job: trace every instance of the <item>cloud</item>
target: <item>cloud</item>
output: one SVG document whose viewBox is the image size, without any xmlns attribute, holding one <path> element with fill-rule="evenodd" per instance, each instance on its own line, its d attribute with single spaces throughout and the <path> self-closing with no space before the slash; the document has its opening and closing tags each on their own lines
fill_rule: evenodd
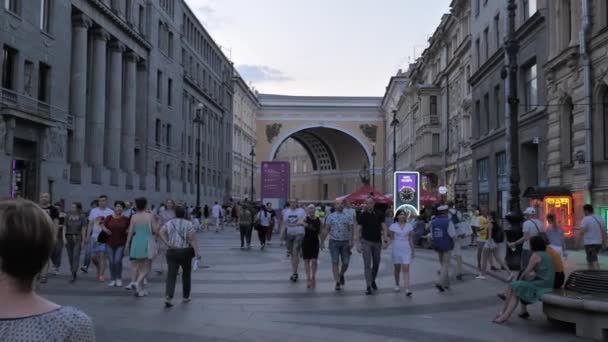
<svg viewBox="0 0 608 342">
<path fill-rule="evenodd" d="M 205 28 L 210 29 L 216 29 L 220 28 L 226 24 L 231 23 L 231 18 L 218 14 L 215 8 L 209 5 L 204 5 L 196 8 L 194 11 L 200 18 Z"/>
<path fill-rule="evenodd" d="M 255 83 L 270 82 L 281 82 L 293 80 L 281 71 L 267 66 L 259 65 L 240 65 L 236 67 L 240 74 L 246 81 Z"/>
</svg>

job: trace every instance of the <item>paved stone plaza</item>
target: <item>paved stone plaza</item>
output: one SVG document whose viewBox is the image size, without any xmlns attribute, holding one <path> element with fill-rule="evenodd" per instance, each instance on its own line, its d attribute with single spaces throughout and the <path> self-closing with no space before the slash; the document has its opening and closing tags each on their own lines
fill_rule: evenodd
<svg viewBox="0 0 608 342">
<path fill-rule="evenodd" d="M 365 296 L 361 256 L 355 250 L 346 280 L 346 288 L 342 292 L 334 293 L 328 252 L 321 252 L 317 290 L 307 290 L 303 270 L 299 273 L 302 279 L 296 284 L 289 282 L 290 267 L 284 251 L 275 240 L 266 251 L 260 251 L 255 236 L 252 250 L 244 251 L 239 250 L 238 234 L 231 228 L 218 234 L 205 232 L 199 235 L 205 268 L 195 272 L 193 276 L 193 301 L 187 305 L 177 301 L 175 307 L 166 310 L 163 305 L 164 279 L 158 276 L 151 277 L 150 296 L 137 299 L 124 289 L 109 288 L 96 282 L 91 274 L 83 276 L 75 285 L 68 284 L 68 275 L 54 276 L 40 292 L 59 304 L 77 306 L 93 318 L 99 341 L 126 342 L 151 341 L 283 341 L 556 341 L 579 341 L 568 326 L 555 326 L 548 323 L 542 314 L 540 305 L 531 306 L 532 319 L 526 322 L 514 316 L 509 324 L 501 326 L 490 323 L 501 304 L 496 295 L 506 284 L 494 279 L 476 280 L 470 275 L 460 282 L 455 280 L 449 293 L 439 294 L 433 285 L 438 266 L 432 251 L 418 250 L 412 266 L 413 298 L 406 298 L 404 293 L 395 293 L 389 251 L 384 252 L 378 284 L 380 289 L 375 296 Z M 178 283 L 176 298 L 181 298 L 181 287 Z"/>
</svg>

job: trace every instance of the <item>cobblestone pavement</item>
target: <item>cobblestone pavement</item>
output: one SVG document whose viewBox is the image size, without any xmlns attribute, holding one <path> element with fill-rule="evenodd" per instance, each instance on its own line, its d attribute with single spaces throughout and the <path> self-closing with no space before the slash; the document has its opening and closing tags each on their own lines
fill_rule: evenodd
<svg viewBox="0 0 608 342">
<path fill-rule="evenodd" d="M 52 277 L 40 291 L 43 295 L 63 305 L 75 306 L 87 312 L 94 320 L 98 341 L 126 342 L 153 341 L 282 341 L 515 341 L 576 341 L 572 327 L 549 324 L 544 317 L 539 304 L 530 308 L 533 319 L 526 321 L 514 317 L 509 324 L 502 326 L 495 325 L 490 322 L 502 304 L 495 295 L 506 286 L 497 279 L 475 280 L 472 271 L 461 281 L 453 280 L 451 291 L 439 295 L 433 285 L 438 267 L 433 251 L 418 250 L 412 265 L 413 298 L 406 298 L 403 292 L 395 294 L 389 250 L 384 252 L 378 282 L 380 289 L 376 295 L 365 297 L 361 255 L 354 251 L 346 278 L 346 288 L 337 294 L 333 289 L 329 253 L 321 251 L 317 290 L 307 290 L 303 268 L 300 273 L 301 279 L 297 284 L 289 282 L 290 266 L 283 248 L 274 240 L 266 251 L 260 251 L 256 240 L 251 250 L 240 251 L 237 232 L 232 227 L 219 233 L 200 233 L 199 238 L 205 268 L 196 271 L 193 275 L 193 301 L 187 305 L 180 302 L 170 309 L 163 308 L 164 280 L 162 276 L 150 276 L 150 296 L 137 299 L 124 289 L 110 288 L 95 281 L 92 275 L 84 275 L 74 284 L 68 284 L 67 265 L 63 265 L 63 275 Z M 178 283 L 176 298 L 181 297 L 181 287 Z M 123 275 L 130 274 L 128 267 Z"/>
</svg>

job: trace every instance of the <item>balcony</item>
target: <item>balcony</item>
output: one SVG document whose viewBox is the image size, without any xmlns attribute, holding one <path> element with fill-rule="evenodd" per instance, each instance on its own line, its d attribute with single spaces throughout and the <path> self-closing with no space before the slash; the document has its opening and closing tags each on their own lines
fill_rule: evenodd
<svg viewBox="0 0 608 342">
<path fill-rule="evenodd" d="M 44 123 L 50 121 L 64 123 L 70 127 L 73 120 L 66 110 L 53 106 L 23 94 L 19 94 L 9 89 L 1 88 L 2 94 L 1 102 L 4 110 L 13 110 L 19 113 L 24 113 L 23 119 L 31 119 L 40 121 Z"/>
</svg>

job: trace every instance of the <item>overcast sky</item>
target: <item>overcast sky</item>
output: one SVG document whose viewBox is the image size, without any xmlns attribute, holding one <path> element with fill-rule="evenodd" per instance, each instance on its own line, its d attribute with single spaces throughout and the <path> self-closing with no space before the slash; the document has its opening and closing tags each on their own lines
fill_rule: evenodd
<svg viewBox="0 0 608 342">
<path fill-rule="evenodd" d="M 382 96 L 389 79 L 400 68 L 406 69 L 408 58 L 412 61 L 426 48 L 428 38 L 439 24 L 442 14 L 449 12 L 449 0 L 239 0 L 186 0 L 218 44 L 222 46 L 245 80 L 261 92 L 296 95 Z"/>
</svg>

